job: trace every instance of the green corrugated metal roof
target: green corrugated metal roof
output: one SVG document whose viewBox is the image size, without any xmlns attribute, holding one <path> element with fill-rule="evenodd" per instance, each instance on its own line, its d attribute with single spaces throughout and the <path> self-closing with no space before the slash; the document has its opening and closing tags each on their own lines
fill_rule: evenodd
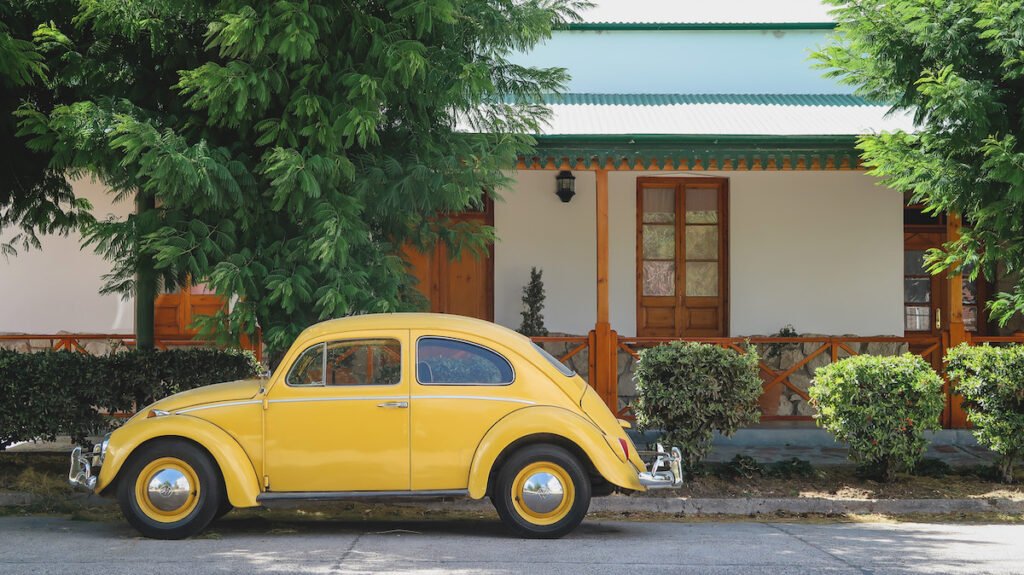
<svg viewBox="0 0 1024 575">
<path fill-rule="evenodd" d="M 727 104 L 779 106 L 829 106 L 840 107 L 863 106 L 877 106 L 881 105 L 858 96 L 846 94 L 668 94 L 622 94 L 600 93 L 570 93 L 559 95 L 545 95 L 544 104 L 583 105 L 654 106 L 709 104 Z"/>
</svg>

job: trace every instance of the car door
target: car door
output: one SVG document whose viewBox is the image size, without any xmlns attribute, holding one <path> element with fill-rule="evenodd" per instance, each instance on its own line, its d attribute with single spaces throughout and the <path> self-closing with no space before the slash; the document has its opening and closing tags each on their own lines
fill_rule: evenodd
<svg viewBox="0 0 1024 575">
<path fill-rule="evenodd" d="M 409 367 L 408 330 L 359 331 L 358 336 L 337 336 L 313 341 L 298 354 L 267 394 L 264 422 L 266 474 L 270 492 L 402 491 L 410 489 L 410 421 L 409 394 L 411 375 Z"/>
</svg>

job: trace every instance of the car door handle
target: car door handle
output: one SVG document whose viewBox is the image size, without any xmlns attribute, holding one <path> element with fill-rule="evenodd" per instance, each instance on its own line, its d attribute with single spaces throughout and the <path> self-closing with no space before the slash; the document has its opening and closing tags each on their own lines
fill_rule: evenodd
<svg viewBox="0 0 1024 575">
<path fill-rule="evenodd" d="M 393 408 L 391 409 L 400 408 L 408 408 L 410 404 L 406 401 L 390 401 L 378 404 L 378 407 L 383 408 Z"/>
</svg>

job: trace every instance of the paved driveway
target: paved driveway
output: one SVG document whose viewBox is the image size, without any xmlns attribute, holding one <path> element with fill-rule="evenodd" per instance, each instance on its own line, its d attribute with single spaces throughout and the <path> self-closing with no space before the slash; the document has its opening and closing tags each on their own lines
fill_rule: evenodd
<svg viewBox="0 0 1024 575">
<path fill-rule="evenodd" d="M 40 517 L 0 518 L 0 573 L 120 574 L 161 573 L 188 575 L 202 573 L 345 573 L 394 572 L 424 574 L 447 573 L 566 573 L 797 573 L 864 574 L 913 573 L 1024 573 L 1024 525 L 886 524 L 844 523 L 650 523 L 589 520 L 570 537 L 556 541 L 529 541 L 510 538 L 496 521 L 468 520 L 407 523 L 312 523 L 276 530 L 257 520 L 224 520 L 205 537 L 176 543 L 140 539 L 121 522 L 90 522 Z"/>
</svg>

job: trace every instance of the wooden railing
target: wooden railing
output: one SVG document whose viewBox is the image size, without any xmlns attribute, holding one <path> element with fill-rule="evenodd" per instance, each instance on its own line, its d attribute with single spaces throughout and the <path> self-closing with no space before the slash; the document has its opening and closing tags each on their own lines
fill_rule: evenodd
<svg viewBox="0 0 1024 575">
<path fill-rule="evenodd" d="M 91 342 L 107 342 L 114 348 L 120 346 L 131 348 L 135 346 L 135 336 L 131 334 L 94 334 L 72 333 L 61 333 L 57 334 L 0 334 L 0 342 L 9 341 L 48 342 L 49 349 L 89 353 L 85 345 Z M 156 348 L 162 350 L 173 348 L 198 347 L 218 347 L 213 341 L 184 338 L 158 338 L 155 342 Z M 242 346 L 254 352 L 258 361 L 262 359 L 261 346 Z"/>
</svg>

